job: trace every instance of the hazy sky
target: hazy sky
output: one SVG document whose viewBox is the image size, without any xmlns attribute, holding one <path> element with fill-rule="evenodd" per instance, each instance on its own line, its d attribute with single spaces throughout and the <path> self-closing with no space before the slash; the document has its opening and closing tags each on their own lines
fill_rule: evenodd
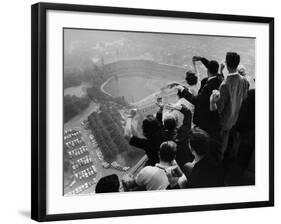
<svg viewBox="0 0 281 224">
<path fill-rule="evenodd" d="M 68 59 L 72 58 L 69 62 L 70 65 L 73 64 L 73 56 L 77 56 L 77 49 L 82 56 L 83 52 L 87 55 L 97 55 L 105 57 L 105 62 L 111 56 L 112 60 L 114 50 L 122 56 L 126 55 L 127 58 L 131 56 L 133 57 L 146 54 L 152 54 L 154 59 L 161 56 L 166 57 L 170 54 L 174 56 L 176 61 L 176 57 L 185 57 L 189 64 L 193 55 L 205 56 L 210 59 L 216 60 L 220 63 L 224 58 L 227 51 L 235 51 L 241 55 L 241 63 L 245 65 L 251 74 L 255 72 L 255 38 L 249 38 L 228 37 L 216 36 L 191 35 L 187 34 L 176 34 L 150 33 L 118 31 L 91 30 L 75 29 L 64 29 L 64 41 L 66 64 L 68 63 Z"/>
</svg>

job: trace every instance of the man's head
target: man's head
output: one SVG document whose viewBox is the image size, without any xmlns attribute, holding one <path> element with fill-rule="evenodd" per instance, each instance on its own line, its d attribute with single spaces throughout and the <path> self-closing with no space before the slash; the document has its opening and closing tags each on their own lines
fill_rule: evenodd
<svg viewBox="0 0 281 224">
<path fill-rule="evenodd" d="M 142 125 L 143 133 L 144 136 L 149 139 L 154 137 L 160 134 L 161 132 L 161 125 L 159 121 L 152 115 L 148 115 L 143 121 Z"/>
<path fill-rule="evenodd" d="M 127 174 L 129 175 L 124 175 L 121 180 L 123 188 L 125 192 L 130 191 L 131 191 L 137 186 L 134 178 L 132 174 Z"/>
<path fill-rule="evenodd" d="M 101 178 L 98 182 L 96 186 L 95 191 L 97 193 L 104 193 L 115 192 L 119 192 L 120 183 L 119 182 L 118 176 L 116 174 L 112 174 Z"/>
<path fill-rule="evenodd" d="M 213 60 L 209 62 L 208 65 L 208 73 L 210 76 L 214 76 L 217 75 L 219 66 L 218 62 L 214 60 Z"/>
<path fill-rule="evenodd" d="M 192 154 L 196 154 L 198 156 L 204 156 L 208 153 L 209 149 L 209 137 L 207 133 L 201 129 L 199 128 L 193 128 L 191 131 L 190 135 L 189 133 L 189 143 Z"/>
<path fill-rule="evenodd" d="M 167 142 L 163 142 L 160 146 L 159 157 L 160 161 L 168 163 L 170 163 L 174 160 L 176 156 L 177 146 L 175 142 L 171 141 L 165 141 Z"/>
<path fill-rule="evenodd" d="M 174 131 L 176 129 L 177 125 L 177 120 L 173 113 L 167 113 L 169 114 L 164 114 L 163 119 L 163 123 L 166 130 L 170 131 Z"/>
<path fill-rule="evenodd" d="M 226 65 L 229 72 L 236 72 L 238 66 L 240 62 L 240 55 L 235 52 L 227 52 L 226 57 Z"/>
<path fill-rule="evenodd" d="M 188 84 L 188 85 L 192 86 L 197 84 L 198 80 L 198 78 L 195 73 L 196 72 L 191 71 L 193 70 L 189 70 L 186 72 L 186 76 L 185 79 Z"/>
</svg>

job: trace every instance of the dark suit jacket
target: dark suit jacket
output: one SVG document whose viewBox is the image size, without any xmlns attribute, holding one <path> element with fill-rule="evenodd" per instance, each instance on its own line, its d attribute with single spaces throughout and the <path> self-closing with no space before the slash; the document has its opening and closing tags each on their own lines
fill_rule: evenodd
<svg viewBox="0 0 281 224">
<path fill-rule="evenodd" d="M 223 172 L 222 165 L 215 162 L 207 156 L 195 164 L 195 165 L 192 169 L 188 179 L 189 179 L 188 186 L 188 187 L 192 188 L 199 187 L 214 187 L 223 186 Z"/>
<path fill-rule="evenodd" d="M 160 146 L 163 141 L 162 136 L 158 135 L 160 136 L 157 138 L 151 139 L 141 138 L 134 136 L 131 138 L 129 144 L 136 147 L 141 149 L 144 150 L 148 158 L 148 164 L 152 166 L 153 166 L 157 163 L 159 163 L 159 159 L 158 155 L 160 148 Z"/>
<path fill-rule="evenodd" d="M 186 87 L 182 92 L 178 93 L 179 97 L 183 97 L 184 98 L 193 104 L 195 107 L 193 119 L 193 123 L 209 133 L 216 132 L 220 130 L 220 128 L 219 115 L 217 111 L 210 111 L 210 97 L 212 93 L 213 90 L 218 89 L 221 83 L 221 77 L 217 76 L 213 78 L 212 77 L 209 81 L 208 78 L 204 78 L 201 82 L 201 86 L 200 88 L 197 96 L 195 96 L 190 93 Z"/>
</svg>

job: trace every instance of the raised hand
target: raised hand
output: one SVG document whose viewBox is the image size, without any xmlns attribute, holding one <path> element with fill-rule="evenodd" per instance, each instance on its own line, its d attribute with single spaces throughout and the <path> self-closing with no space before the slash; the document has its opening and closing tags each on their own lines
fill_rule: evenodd
<svg viewBox="0 0 281 224">
<path fill-rule="evenodd" d="M 126 124 L 124 130 L 124 135 L 125 139 L 129 141 L 131 139 L 132 135 L 132 131 L 131 124 L 132 126 L 131 122 L 132 124 L 130 117 L 128 120 L 127 118 Z"/>
<path fill-rule="evenodd" d="M 218 100 L 220 99 L 220 91 L 218 90 L 213 90 L 212 93 L 211 97 L 211 101 L 215 103 L 219 101 Z"/>
<path fill-rule="evenodd" d="M 130 115 L 127 117 L 131 118 L 134 118 L 136 116 L 137 110 L 138 109 L 133 109 L 130 111 Z"/>
<path fill-rule="evenodd" d="M 176 86 L 181 85 L 179 83 L 175 82 L 168 84 L 167 87 L 168 88 L 172 89 L 173 88 Z"/>
<path fill-rule="evenodd" d="M 200 61 L 202 57 L 200 56 L 193 56 L 192 59 L 193 62 L 198 61 Z"/>
<path fill-rule="evenodd" d="M 225 67 L 225 63 L 221 63 L 220 66 L 220 73 L 222 73 Z"/>
<path fill-rule="evenodd" d="M 180 85 L 178 85 L 173 88 L 175 89 L 182 92 L 184 89 L 184 87 Z"/>
</svg>

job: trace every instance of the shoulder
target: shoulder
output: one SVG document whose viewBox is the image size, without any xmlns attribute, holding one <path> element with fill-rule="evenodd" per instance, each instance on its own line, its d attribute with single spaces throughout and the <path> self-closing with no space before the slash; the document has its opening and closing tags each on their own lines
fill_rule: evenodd
<svg viewBox="0 0 281 224">
<path fill-rule="evenodd" d="M 219 89 L 221 96 L 225 97 L 229 95 L 230 91 L 229 86 L 229 84 L 223 81 L 219 87 Z"/>
<path fill-rule="evenodd" d="M 246 76 L 240 76 L 244 83 L 249 84 L 249 78 Z"/>
<path fill-rule="evenodd" d="M 201 82 L 201 86 L 202 86 L 207 82 L 208 78 L 206 77 L 202 79 Z"/>
<path fill-rule="evenodd" d="M 219 89 L 220 87 L 220 91 L 222 89 L 227 89 L 228 85 L 229 85 L 225 79 L 220 85 Z"/>
<path fill-rule="evenodd" d="M 153 166 L 145 166 L 140 172 L 139 174 L 143 175 L 147 175 L 153 173 L 151 172 L 155 172 L 155 168 L 156 170 L 157 168 Z"/>
<path fill-rule="evenodd" d="M 246 88 L 244 89 L 248 89 L 250 85 L 248 78 L 245 76 L 241 76 L 240 74 L 240 83 L 242 83 L 242 85 Z"/>
<path fill-rule="evenodd" d="M 212 78 L 209 82 L 210 85 L 215 88 L 218 88 L 222 82 L 222 79 L 220 77 L 216 76 L 217 77 Z"/>
<path fill-rule="evenodd" d="M 219 86 L 224 80 L 224 77 L 220 75 L 217 75 L 215 79 L 213 79 L 217 82 L 215 83 L 218 83 Z"/>
<path fill-rule="evenodd" d="M 212 167 L 210 162 L 208 158 L 204 157 L 206 158 L 201 159 L 200 161 L 195 164 L 193 169 L 194 171 L 198 171 L 203 169 L 206 168 L 208 169 L 208 167 L 210 168 Z"/>
<path fill-rule="evenodd" d="M 155 172 L 155 167 L 149 166 L 144 167 L 139 173 L 138 173 L 136 177 L 136 181 L 139 183 L 146 179 L 151 177 Z"/>
</svg>

